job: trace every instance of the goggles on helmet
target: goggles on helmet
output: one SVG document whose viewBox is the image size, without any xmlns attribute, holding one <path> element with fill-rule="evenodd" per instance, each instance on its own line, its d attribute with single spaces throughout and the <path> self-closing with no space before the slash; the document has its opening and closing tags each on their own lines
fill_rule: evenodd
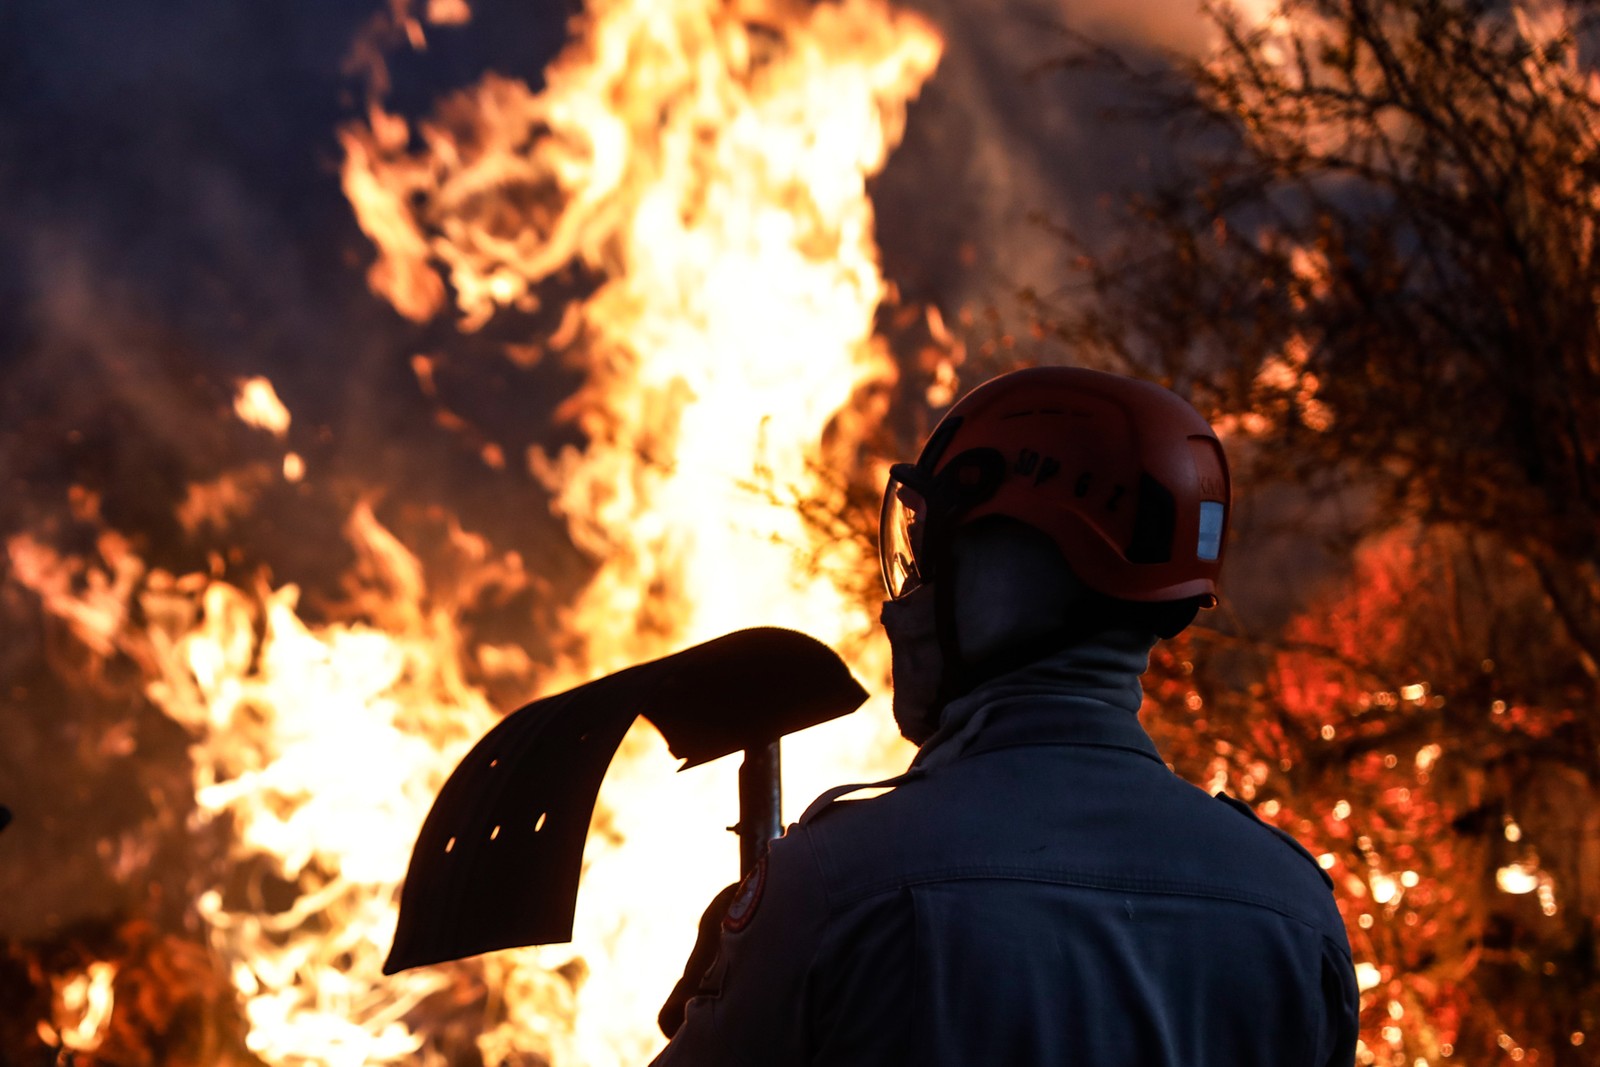
<svg viewBox="0 0 1600 1067">
<path fill-rule="evenodd" d="M 999 451 L 989 448 L 975 448 L 959 454 L 934 475 L 922 464 L 899 463 L 891 467 L 880 516 L 879 542 L 880 560 L 886 588 L 891 599 L 901 598 L 933 578 L 932 569 L 942 531 L 950 526 L 961 514 L 990 498 L 1004 478 L 1005 462 Z"/>
<path fill-rule="evenodd" d="M 901 463 L 892 466 L 884 496 L 880 518 L 879 539 L 880 561 L 886 588 L 891 599 L 899 599 L 923 583 L 918 562 L 930 512 L 925 492 L 915 487 L 921 473 L 915 465 Z"/>
</svg>

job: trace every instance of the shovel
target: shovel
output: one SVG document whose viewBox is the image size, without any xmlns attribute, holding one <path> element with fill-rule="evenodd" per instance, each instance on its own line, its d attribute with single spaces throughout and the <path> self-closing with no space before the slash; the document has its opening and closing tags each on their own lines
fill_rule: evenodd
<svg viewBox="0 0 1600 1067">
<path fill-rule="evenodd" d="M 868 696 L 839 657 L 824 644 L 804 634 L 774 627 L 741 630 L 528 704 L 503 718 L 465 756 L 440 791 L 418 835 L 401 893 L 398 925 L 384 974 L 506 948 L 570 941 L 583 851 L 598 790 L 615 751 L 634 720 L 642 714 L 659 730 L 684 769 L 743 750 L 738 789 L 741 868 L 751 869 L 770 840 L 781 835 L 779 737 L 853 712 Z"/>
</svg>

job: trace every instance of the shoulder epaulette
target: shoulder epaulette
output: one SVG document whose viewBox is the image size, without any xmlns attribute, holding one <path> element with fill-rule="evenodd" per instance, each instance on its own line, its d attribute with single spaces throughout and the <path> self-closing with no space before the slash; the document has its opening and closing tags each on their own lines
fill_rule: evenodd
<svg viewBox="0 0 1600 1067">
<path fill-rule="evenodd" d="M 1262 819 L 1250 805 L 1241 799 L 1219 792 L 1213 796 L 1235 810 L 1242 813 L 1258 824 L 1278 837 L 1313 866 L 1321 879 L 1331 891 L 1333 887 L 1332 878 L 1311 853 L 1297 840 L 1290 834 L 1278 827 Z"/>
</svg>

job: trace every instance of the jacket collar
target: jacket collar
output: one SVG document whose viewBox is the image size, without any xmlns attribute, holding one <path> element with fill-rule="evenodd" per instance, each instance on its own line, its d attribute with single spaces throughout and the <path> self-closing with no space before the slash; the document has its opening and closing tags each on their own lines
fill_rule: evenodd
<svg viewBox="0 0 1600 1067">
<path fill-rule="evenodd" d="M 1151 635 L 1129 631 L 1109 631 L 987 682 L 943 709 L 939 730 L 919 750 L 911 767 L 930 770 L 959 758 L 990 732 L 990 718 L 1018 720 L 1001 735 L 1018 736 L 1043 732 L 1051 737 L 1120 738 L 1119 747 L 1129 747 L 1142 737 L 1144 744 L 1134 749 L 1160 759 L 1136 718 L 1142 699 L 1140 680 L 1155 640 Z M 1015 740 L 1006 743 L 1097 743 L 1089 740 L 1047 742 Z M 1069 720 L 1084 719 L 1079 725 Z"/>
<path fill-rule="evenodd" d="M 1122 749 L 1145 756 L 1165 766 L 1159 751 L 1134 714 L 1095 698 L 1065 695 L 1007 699 L 990 705 L 984 726 L 961 753 L 962 757 L 1016 746 L 1073 745 Z"/>
<path fill-rule="evenodd" d="M 1129 750 L 1165 766 L 1156 747 L 1136 717 L 1143 698 L 1139 678 L 1146 666 L 1154 638 L 1114 634 L 1090 647 L 1079 645 L 991 681 L 943 709 L 939 731 L 919 749 L 908 771 L 884 781 L 842 785 L 826 791 L 813 801 L 798 822 L 808 824 L 840 798 L 861 789 L 892 787 L 915 779 L 966 756 L 1016 746 L 1076 745 Z"/>
</svg>

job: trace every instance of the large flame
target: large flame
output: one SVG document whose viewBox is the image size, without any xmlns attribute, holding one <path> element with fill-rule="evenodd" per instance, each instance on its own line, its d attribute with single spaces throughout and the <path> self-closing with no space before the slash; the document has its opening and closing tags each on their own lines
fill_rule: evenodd
<svg viewBox="0 0 1600 1067">
<path fill-rule="evenodd" d="M 547 278 L 573 265 L 594 283 L 557 337 L 530 339 L 586 368 L 586 385 L 564 408 L 585 446 L 527 457 L 597 571 L 568 612 L 562 652 L 536 679 L 546 693 L 750 624 L 789 625 L 853 652 L 857 674 L 874 683 L 887 672 L 868 616 L 819 558 L 855 577 L 874 566 L 852 544 L 822 545 L 795 505 L 836 493 L 815 472 L 852 470 L 895 370 L 872 324 L 887 290 L 876 260 L 866 182 L 901 135 L 907 103 L 938 61 L 939 39 L 924 21 L 871 0 L 824 3 L 597 0 L 539 91 L 497 76 L 451 99 L 418 131 L 374 104 L 367 124 L 345 130 L 345 189 L 380 253 L 370 280 L 403 314 L 427 319 L 453 294 L 464 329 L 476 329 L 503 306 L 533 307 Z M 604 787 L 587 851 L 574 943 L 381 977 L 411 843 L 444 777 L 497 716 L 461 664 L 521 661 L 506 650 L 464 648 L 451 608 L 432 599 L 422 565 L 362 506 L 346 531 L 362 562 L 345 622 L 306 623 L 293 586 L 244 590 L 203 574 L 177 577 L 148 569 L 114 533 L 101 538 L 98 563 L 67 559 L 25 535 L 7 545 L 15 574 L 98 655 L 130 654 L 151 676 L 150 697 L 191 731 L 198 818 L 231 841 L 226 863 L 197 904 L 243 1003 L 249 1048 L 266 1063 L 351 1065 L 456 1060 L 461 1048 L 435 1039 L 440 1016 L 464 1012 L 484 1063 L 640 1064 L 661 1045 L 653 1018 L 687 951 L 703 901 L 736 875 L 734 767 L 714 765 L 678 779 L 664 745 L 647 727 L 629 735 Z M 843 777 L 888 773 L 904 763 L 879 714 L 825 727 L 786 745 L 785 787 L 796 802 Z M 90 1048 L 111 1004 L 106 970 L 71 986 L 52 1031 L 66 1047 Z M 234 412 L 282 440 L 291 416 L 265 378 L 242 381 Z M 480 572 L 516 572 L 521 563 L 456 530 Z M 305 463 L 286 451 L 283 477 L 305 478 Z"/>
<path fill-rule="evenodd" d="M 374 107 L 369 125 L 346 131 L 346 191 L 380 252 L 370 282 L 404 314 L 426 319 L 444 304 L 443 265 L 466 330 L 475 330 L 501 306 L 533 307 L 539 282 L 575 263 L 601 280 L 555 346 L 587 368 L 587 386 L 566 408 L 588 445 L 529 459 L 599 570 L 568 616 L 570 655 L 543 680 L 553 690 L 748 624 L 786 624 L 840 645 L 871 630 L 860 606 L 824 574 L 797 565 L 797 549 L 813 537 L 782 495 L 817 496 L 813 470 L 852 465 L 871 414 L 860 400 L 894 373 L 871 327 L 886 287 L 877 265 L 866 182 L 901 134 L 908 101 L 938 61 L 939 39 L 924 22 L 872 0 L 821 3 L 599 0 L 538 93 L 498 76 L 451 100 L 419 132 L 427 152 L 411 155 L 408 125 Z M 672 764 L 653 733 L 634 731 L 601 795 L 607 833 L 590 835 L 574 948 L 591 966 L 576 1003 L 579 1060 L 640 1063 L 660 1041 L 647 1024 L 686 950 L 697 905 L 736 871 L 732 841 L 717 826 L 733 821 L 731 767 L 672 782 Z M 837 773 L 860 773 L 870 758 L 797 758 L 790 744 L 789 795 L 808 794 Z M 885 754 L 883 740 L 862 729 L 833 735 L 842 752 Z M 490 1056 L 516 1045 L 528 1015 L 485 1037 Z"/>
<path fill-rule="evenodd" d="M 296 614 L 298 590 L 292 586 L 248 592 L 200 573 L 181 577 L 147 569 L 119 537 L 102 536 L 96 562 L 66 558 L 25 534 L 6 545 L 14 573 L 97 655 L 125 654 L 145 668 L 152 700 L 190 732 L 199 832 L 221 819 L 233 843 L 218 878 L 196 902 L 242 1001 L 249 1049 L 268 1064 L 361 1065 L 409 1061 L 424 1045 L 411 1014 L 425 999 L 454 985 L 469 1003 L 476 997 L 471 977 L 428 969 L 385 980 L 380 970 L 395 928 L 397 891 L 417 828 L 454 763 L 497 718 L 481 692 L 464 681 L 457 621 L 450 607 L 430 601 L 419 562 L 361 506 L 346 531 L 360 556 L 349 609 L 363 621 L 310 626 Z M 92 1049 L 110 1008 L 111 965 L 94 964 L 84 978 L 64 987 L 50 1043 L 77 1050 Z M 570 1016 L 571 984 L 557 974 L 539 972 L 523 996 L 557 1018 Z M 482 542 L 458 532 L 465 555 L 477 554 L 481 581 L 515 576 L 517 559 L 488 560 Z M 522 1035 L 526 1051 L 553 1056 L 559 1045 L 544 1035 Z"/>
<path fill-rule="evenodd" d="M 823 3 L 597 0 L 539 91 L 494 75 L 448 101 L 418 130 L 374 104 L 366 124 L 344 130 L 346 192 L 380 253 L 370 281 L 404 315 L 428 319 L 453 295 L 464 329 L 477 329 L 502 306 L 533 307 L 547 278 L 574 265 L 595 285 L 556 338 L 532 339 L 587 369 L 586 386 L 564 408 L 586 445 L 528 457 L 597 572 L 568 614 L 562 656 L 538 678 L 547 693 L 746 625 L 786 624 L 853 651 L 868 682 L 886 673 L 861 603 L 815 563 L 822 546 L 846 572 L 872 568 L 852 545 L 821 546 L 793 503 L 834 493 L 814 472 L 851 469 L 895 371 L 872 326 L 887 289 L 877 264 L 866 185 L 902 132 L 907 104 L 937 62 L 940 41 L 926 22 L 874 0 Z M 735 874 L 733 768 L 713 766 L 676 780 L 665 746 L 647 729 L 631 733 L 604 789 L 589 845 L 574 943 L 383 979 L 378 972 L 394 928 L 396 893 L 415 833 L 444 776 L 496 717 L 483 693 L 462 678 L 463 648 L 450 612 L 431 603 L 420 564 L 362 507 L 347 531 L 375 582 L 352 623 L 306 624 L 293 586 L 245 591 L 208 577 L 150 574 L 115 537 L 100 546 L 107 566 L 86 570 L 25 537 L 9 546 L 18 573 L 100 653 L 133 652 L 152 675 L 151 697 L 192 732 L 198 810 L 231 834 L 230 868 L 198 902 L 245 1007 L 249 1048 L 267 1063 L 379 1064 L 439 1058 L 427 1041 L 430 1003 L 478 1005 L 477 1047 L 485 1062 L 642 1063 L 660 1045 L 653 1016 L 686 954 L 700 904 Z M 892 771 L 907 754 L 887 744 L 881 717 L 836 725 L 786 747 L 786 786 L 795 801 L 842 777 Z M 290 416 L 264 378 L 242 383 L 236 414 L 282 438 Z M 305 465 L 289 453 L 283 475 L 298 481 Z"/>
<path fill-rule="evenodd" d="M 501 305 L 529 305 L 541 280 L 574 263 L 602 278 L 565 340 L 589 372 L 585 390 L 567 406 L 587 446 L 529 458 L 600 570 L 570 613 L 571 657 L 545 681 L 553 689 L 752 623 L 789 624 L 838 645 L 871 629 L 857 602 L 795 556 L 811 537 L 797 513 L 754 487 L 807 496 L 822 492 L 811 471 L 853 462 L 868 415 L 850 412 L 851 401 L 894 373 L 871 328 L 886 287 L 877 266 L 866 182 L 902 131 L 906 102 L 937 62 L 938 39 L 924 23 L 869 0 L 821 4 L 597 2 L 540 93 L 496 77 L 451 101 L 420 131 L 426 153 L 406 153 L 410 130 L 376 109 L 369 126 L 346 131 L 346 186 L 364 227 L 382 250 L 371 281 L 401 312 L 422 318 L 437 312 L 446 291 L 435 264 L 444 264 L 466 329 L 478 327 Z M 731 767 L 675 783 L 658 739 L 636 730 L 602 794 L 609 834 L 590 836 L 575 946 L 593 968 L 577 999 L 579 1055 L 587 1063 L 642 1061 L 658 1041 L 647 1024 L 687 947 L 691 915 L 735 869 L 732 843 L 716 828 L 733 821 Z M 807 794 L 838 773 L 862 773 L 864 760 L 817 758 L 789 760 L 790 795 Z M 842 752 L 884 753 L 883 742 L 860 730 L 832 739 Z M 500 1049 L 517 1039 L 503 1032 L 489 1037 Z"/>
<path fill-rule="evenodd" d="M 245 889 L 218 886 L 203 893 L 198 905 L 244 999 L 250 1049 L 268 1063 L 397 1063 L 420 1046 L 403 1019 L 408 1010 L 449 982 L 436 972 L 381 979 L 381 963 L 395 926 L 394 892 L 405 870 L 414 833 L 453 763 L 496 719 L 481 693 L 462 681 L 454 620 L 446 612 L 426 610 L 418 562 L 361 507 L 350 520 L 350 537 L 381 581 L 381 593 L 363 605 L 373 622 L 310 628 L 295 614 L 297 591 L 292 585 L 251 596 L 223 582 L 181 582 L 154 575 L 142 600 L 152 623 L 152 652 L 159 674 L 151 694 L 169 715 L 192 730 L 198 805 L 203 818 L 230 817 L 236 843 L 231 857 Z M 263 906 L 274 885 L 288 906 Z"/>
<path fill-rule="evenodd" d="M 417 131 L 427 150 L 415 155 L 409 125 L 374 105 L 369 124 L 345 130 L 345 186 L 363 227 L 380 249 L 371 284 L 405 314 L 424 319 L 439 311 L 447 290 L 437 268 L 445 267 L 466 329 L 482 325 L 500 305 L 532 306 L 537 284 L 564 267 L 581 264 L 604 279 L 559 340 L 588 373 L 587 386 L 565 409 L 589 440 L 584 448 L 529 456 L 580 544 L 602 564 L 570 622 L 579 642 L 562 682 L 578 680 L 751 622 L 782 622 L 835 641 L 868 628 L 858 606 L 821 575 L 796 572 L 792 549 L 810 538 L 794 509 L 775 505 L 754 484 L 804 496 L 818 493 L 812 469 L 849 462 L 873 413 L 850 408 L 869 386 L 893 379 L 893 368 L 871 328 L 886 287 L 877 265 L 866 182 L 903 131 L 906 104 L 939 58 L 939 39 L 924 21 L 871 0 L 824 3 L 598 0 L 539 92 L 497 76 L 450 100 Z"/>
<path fill-rule="evenodd" d="M 588 385 L 566 410 L 589 439 L 584 449 L 529 457 L 578 540 L 603 566 L 571 620 L 579 637 L 568 680 L 576 680 L 753 622 L 784 622 L 834 640 L 864 628 L 858 608 L 818 575 L 798 576 L 788 548 L 808 539 L 797 515 L 751 491 L 752 481 L 811 494 L 815 464 L 852 459 L 864 417 L 847 411 L 852 397 L 894 373 L 871 328 L 885 288 L 876 260 L 866 182 L 902 132 L 906 103 L 938 60 L 938 40 L 926 23 L 871 0 L 828 3 L 599 0 L 540 92 L 496 76 L 452 100 L 419 132 L 428 151 L 410 155 L 407 124 L 374 108 L 370 125 L 345 130 L 345 186 L 365 230 L 381 249 L 371 283 L 403 312 L 421 318 L 438 311 L 446 290 L 434 264 L 445 264 L 466 329 L 481 325 L 498 306 L 531 303 L 537 284 L 567 265 L 580 264 L 604 278 L 565 340 L 588 371 Z"/>
<path fill-rule="evenodd" d="M 906 103 L 937 63 L 939 39 L 923 21 L 870 0 L 824 3 L 601 0 L 576 25 L 576 39 L 549 69 L 543 93 L 497 76 L 450 100 L 416 131 L 426 150 L 412 153 L 409 125 L 374 106 L 368 125 L 345 130 L 345 186 L 364 228 L 381 250 L 370 281 L 405 315 L 430 318 L 452 291 L 465 329 L 477 329 L 501 306 L 533 307 L 539 283 L 573 264 L 600 278 L 598 288 L 552 342 L 588 370 L 587 386 L 565 408 L 588 443 L 529 460 L 599 570 L 569 615 L 570 656 L 544 679 L 551 690 L 757 622 L 790 625 L 840 645 L 871 630 L 858 601 L 795 557 L 813 536 L 781 496 L 825 493 L 811 472 L 851 464 L 872 415 L 858 400 L 894 373 L 871 325 L 886 288 L 876 261 L 866 183 L 902 132 Z M 641 1061 L 658 1041 L 646 1024 L 685 950 L 697 904 L 734 872 L 733 843 L 716 828 L 733 820 L 731 767 L 677 783 L 657 738 L 631 734 L 602 796 L 608 833 L 591 835 L 574 947 L 592 966 L 577 1000 L 579 1055 L 586 1062 Z M 860 727 L 831 735 L 836 754 L 789 759 L 791 797 L 903 756 Z M 496 1051 L 516 1042 L 502 1032 L 486 1038 Z M 881 661 L 860 665 L 868 677 L 882 676 Z M 841 567 L 870 567 L 845 553 Z"/>
</svg>

